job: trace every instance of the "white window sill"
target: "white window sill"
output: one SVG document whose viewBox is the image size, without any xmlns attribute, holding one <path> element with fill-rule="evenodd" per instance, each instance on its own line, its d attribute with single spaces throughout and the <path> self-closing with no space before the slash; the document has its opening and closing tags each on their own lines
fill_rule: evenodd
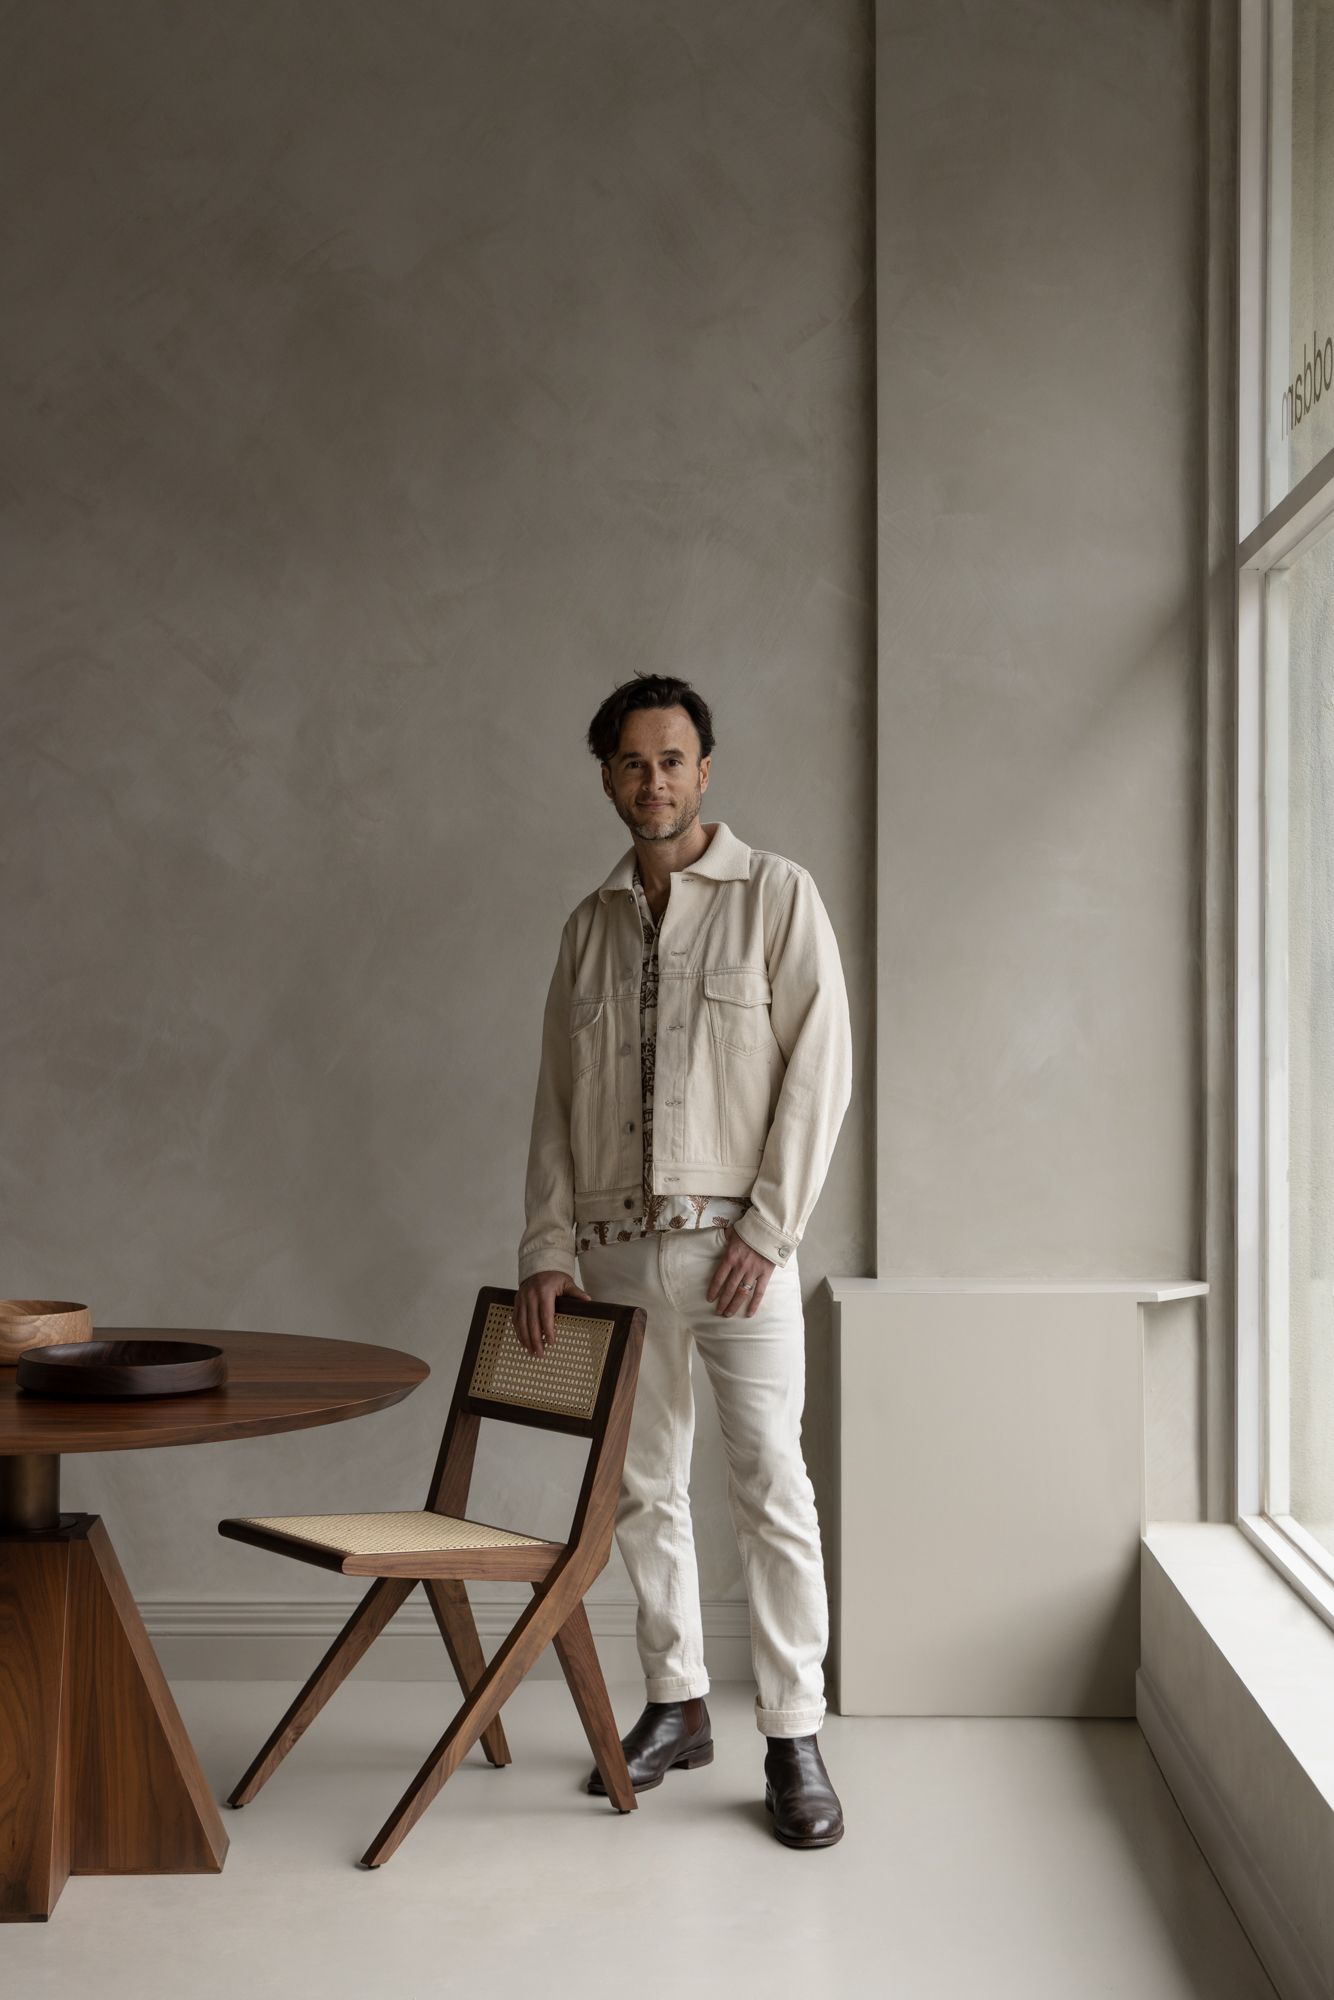
<svg viewBox="0 0 1334 2000">
<path fill-rule="evenodd" d="M 1154 1524 L 1143 1537 L 1146 1546 L 1291 1755 L 1334 1811 L 1334 1633 L 1238 1528 L 1223 1524 Z"/>
<path fill-rule="evenodd" d="M 1334 1633 L 1237 1526 L 1218 1524 L 1154 1524 L 1142 1538 L 1141 1668 L 1137 1680 L 1137 1716 L 1177 1802 L 1284 2000 L 1327 2000 L 1334 1991 L 1334 1904 L 1328 1890 L 1334 1875 Z"/>
</svg>

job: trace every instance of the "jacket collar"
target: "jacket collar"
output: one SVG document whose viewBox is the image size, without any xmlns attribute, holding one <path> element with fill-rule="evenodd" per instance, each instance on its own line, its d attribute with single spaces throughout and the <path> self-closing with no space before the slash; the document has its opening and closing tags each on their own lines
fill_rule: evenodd
<svg viewBox="0 0 1334 2000">
<path fill-rule="evenodd" d="M 679 872 L 683 875 L 718 881 L 748 880 L 750 876 L 751 850 L 722 822 L 717 822 L 708 847 L 698 859 Z M 635 848 L 631 848 L 616 865 L 597 892 L 601 900 L 618 891 L 631 892 L 636 859 Z"/>
</svg>

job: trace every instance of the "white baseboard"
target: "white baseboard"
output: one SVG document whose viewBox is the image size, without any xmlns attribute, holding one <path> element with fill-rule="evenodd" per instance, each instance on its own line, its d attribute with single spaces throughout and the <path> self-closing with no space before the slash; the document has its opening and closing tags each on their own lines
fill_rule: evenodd
<svg viewBox="0 0 1334 2000">
<path fill-rule="evenodd" d="M 323 1600 L 144 1600 L 139 1607 L 168 1679 L 304 1679 L 348 1617 L 357 1599 Z M 451 1678 L 447 1657 L 424 1594 L 414 1592 L 355 1672 L 369 1679 L 420 1681 Z M 752 1676 L 748 1611 L 744 1600 L 712 1600 L 701 1605 L 708 1669 L 714 1681 L 749 1681 Z M 589 1598 L 585 1604 L 607 1682 L 638 1682 L 642 1676 L 634 1640 L 634 1601 Z M 473 1608 L 483 1646 L 489 1654 L 509 1631 L 531 1594 L 523 1589 L 474 1598 Z M 539 1678 L 559 1677 L 559 1665 L 548 1647 L 533 1670 Z"/>
<path fill-rule="evenodd" d="M 1136 1678 L 1136 1716 L 1151 1751 L 1191 1831 L 1253 1945 L 1282 2000 L 1331 2000 L 1330 1990 L 1266 1876 L 1255 1861 L 1233 1817 L 1149 1676 L 1141 1667 Z"/>
</svg>

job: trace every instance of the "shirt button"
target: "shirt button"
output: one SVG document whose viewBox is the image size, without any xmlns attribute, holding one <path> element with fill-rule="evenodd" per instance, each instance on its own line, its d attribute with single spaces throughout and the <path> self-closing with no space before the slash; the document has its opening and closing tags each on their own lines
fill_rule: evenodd
<svg viewBox="0 0 1334 2000">
<path fill-rule="evenodd" d="M 633 1132 L 635 1128 L 634 1121 L 627 1121 L 625 1128 L 626 1133 L 628 1134 Z"/>
<path fill-rule="evenodd" d="M 631 1052 L 631 1044 L 627 1042 L 621 1045 L 620 1052 L 623 1056 Z"/>
</svg>

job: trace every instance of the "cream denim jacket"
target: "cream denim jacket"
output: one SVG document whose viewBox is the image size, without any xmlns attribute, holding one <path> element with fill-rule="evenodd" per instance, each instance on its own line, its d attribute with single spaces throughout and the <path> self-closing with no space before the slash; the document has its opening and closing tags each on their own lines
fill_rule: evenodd
<svg viewBox="0 0 1334 2000">
<path fill-rule="evenodd" d="M 821 1189 L 851 1092 L 851 1036 L 845 986 L 835 935 L 811 875 L 788 859 L 748 847 L 720 822 L 700 859 L 674 875 L 659 937 L 659 992 L 654 1109 L 653 1192 L 741 1196 L 750 1204 L 735 1226 L 739 1236 L 770 1261 L 782 1264 L 794 1253 Z M 641 936 L 632 887 L 634 848 L 567 919 L 546 1003 L 525 1192 L 526 1227 L 519 1250 L 519 1281 L 543 1269 L 575 1274 L 574 1223 L 633 1211 L 640 1202 L 643 1175 L 639 1019 Z"/>
</svg>

